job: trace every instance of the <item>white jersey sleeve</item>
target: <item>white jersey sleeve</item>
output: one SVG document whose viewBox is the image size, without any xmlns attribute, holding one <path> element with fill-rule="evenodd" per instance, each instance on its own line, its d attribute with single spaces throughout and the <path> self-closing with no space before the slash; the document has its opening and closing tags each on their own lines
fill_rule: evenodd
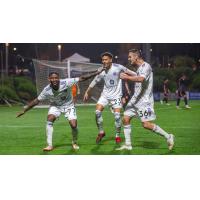
<svg viewBox="0 0 200 200">
<path fill-rule="evenodd" d="M 136 73 L 130 70 L 122 65 L 119 65 L 120 68 L 122 72 L 126 73 L 133 76 L 138 75 Z"/>
<path fill-rule="evenodd" d="M 49 87 L 51 86 L 49 85 L 45 87 L 37 98 L 39 101 L 45 100 L 48 99 L 49 95 L 48 91 L 52 88 Z"/>
<path fill-rule="evenodd" d="M 147 65 L 147 63 L 145 67 L 141 67 L 139 71 L 139 76 L 141 76 L 145 78 L 146 79 L 149 77 L 152 71 L 151 67 L 149 66 L 151 65 Z"/>
<path fill-rule="evenodd" d="M 90 84 L 89 87 L 92 88 L 99 82 L 102 80 L 103 76 L 102 72 L 101 74 L 97 75 Z"/>
</svg>

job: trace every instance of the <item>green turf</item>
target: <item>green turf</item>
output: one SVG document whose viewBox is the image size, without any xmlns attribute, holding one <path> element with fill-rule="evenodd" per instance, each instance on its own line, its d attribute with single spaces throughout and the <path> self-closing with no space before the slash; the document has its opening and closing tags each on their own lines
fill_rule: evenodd
<svg viewBox="0 0 200 200">
<path fill-rule="evenodd" d="M 33 109 L 20 118 L 15 118 L 16 114 L 22 108 L 18 107 L 9 108 L 0 106 L 0 155 L 52 155 L 56 154 L 61 155 L 65 155 L 69 154 L 76 155 L 127 155 L 131 154 L 156 155 L 172 155 L 181 154 L 185 155 L 192 154 L 200 154 L 200 101 L 191 101 L 190 104 L 193 108 L 189 110 L 184 109 L 176 110 L 174 101 L 170 106 L 155 104 L 155 109 L 157 117 L 156 123 L 161 127 L 167 131 L 172 132 L 175 136 L 176 141 L 174 150 L 170 152 L 168 151 L 165 139 L 149 131 L 142 128 L 139 119 L 132 119 L 132 125 L 133 129 L 132 134 L 132 140 L 135 148 L 131 151 L 127 151 L 119 152 L 115 150 L 116 146 L 114 139 L 114 122 L 112 113 L 107 108 L 103 113 L 106 135 L 101 144 L 97 145 L 95 143 L 97 132 L 94 115 L 95 107 L 93 106 L 80 106 L 77 108 L 79 132 L 79 139 L 80 151 L 72 151 L 71 146 L 71 132 L 68 123 L 63 116 L 54 124 L 54 133 L 53 142 L 55 147 L 54 151 L 45 153 L 41 150 L 46 144 L 45 127 L 46 121 L 47 109 L 40 109 L 42 108 Z"/>
</svg>

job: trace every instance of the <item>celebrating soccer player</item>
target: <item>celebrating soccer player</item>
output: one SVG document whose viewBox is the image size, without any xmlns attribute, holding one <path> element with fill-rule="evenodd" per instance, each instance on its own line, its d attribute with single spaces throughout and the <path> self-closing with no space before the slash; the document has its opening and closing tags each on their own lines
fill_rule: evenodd
<svg viewBox="0 0 200 200">
<path fill-rule="evenodd" d="M 132 150 L 131 135 L 131 119 L 136 116 L 139 117 L 142 123 L 143 127 L 156 133 L 161 136 L 165 138 L 167 142 L 169 150 L 173 149 L 174 143 L 174 135 L 168 133 L 161 128 L 157 125 L 151 122 L 156 119 L 154 111 L 153 87 L 153 75 L 151 66 L 146 62 L 143 59 L 140 51 L 136 49 L 133 49 L 129 51 L 128 57 L 128 61 L 133 65 L 137 65 L 137 76 L 130 76 L 124 73 L 120 73 L 120 78 L 125 80 L 129 80 L 135 82 L 135 90 L 133 95 L 126 107 L 124 114 L 123 122 L 124 126 L 125 144 L 116 150 Z"/>
<path fill-rule="evenodd" d="M 110 52 L 106 52 L 101 55 L 101 57 L 103 66 L 106 70 L 100 73 L 100 74 L 96 76 L 89 86 L 85 93 L 84 97 L 84 101 L 88 100 L 90 90 L 99 82 L 104 79 L 104 87 L 96 106 L 96 122 L 98 129 L 99 132 L 96 139 L 96 143 L 99 144 L 102 139 L 105 135 L 105 132 L 103 127 L 103 123 L 102 112 L 109 103 L 112 107 L 115 120 L 115 124 L 116 130 L 115 139 L 116 143 L 120 143 L 121 141 L 120 133 L 121 129 L 121 118 L 120 113 L 122 106 L 121 100 L 122 94 L 122 85 L 120 77 L 120 73 L 122 72 L 126 73 L 130 75 L 136 75 L 135 73 L 123 66 L 118 64 L 115 64 L 111 61 L 113 60 L 113 56 Z"/>
<path fill-rule="evenodd" d="M 79 147 L 77 143 L 78 132 L 77 125 L 77 120 L 76 109 L 73 101 L 71 87 L 79 82 L 86 80 L 97 75 L 103 71 L 104 70 L 103 68 L 99 68 L 96 72 L 93 72 L 87 75 L 84 75 L 77 78 L 72 78 L 60 79 L 59 74 L 56 72 L 51 72 L 49 75 L 48 79 L 50 83 L 50 84 L 45 87 L 39 96 L 27 105 L 24 110 L 18 113 L 17 116 L 18 117 L 22 116 L 26 112 L 32 108 L 36 105 L 40 103 L 39 102 L 47 99 L 50 100 L 50 107 L 48 112 L 46 128 L 47 143 L 47 147 L 46 147 L 42 150 L 46 151 L 50 151 L 53 150 L 52 138 L 53 134 L 53 124 L 56 119 L 63 113 L 66 118 L 67 120 L 68 118 L 72 131 L 72 148 L 75 150 L 79 149 Z"/>
</svg>

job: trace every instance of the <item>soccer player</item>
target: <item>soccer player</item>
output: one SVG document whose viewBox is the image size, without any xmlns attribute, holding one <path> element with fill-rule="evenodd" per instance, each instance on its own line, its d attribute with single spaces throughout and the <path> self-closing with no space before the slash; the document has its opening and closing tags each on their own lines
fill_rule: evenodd
<svg viewBox="0 0 200 200">
<path fill-rule="evenodd" d="M 66 118 L 68 120 L 72 130 L 72 148 L 75 150 L 79 149 L 79 147 L 77 143 L 78 134 L 77 121 L 76 109 L 74 105 L 72 94 L 71 87 L 79 82 L 84 81 L 99 74 L 100 73 L 104 70 L 103 68 L 99 68 L 96 72 L 93 72 L 87 75 L 84 75 L 76 78 L 72 78 L 60 79 L 59 74 L 56 72 L 51 72 L 49 75 L 48 79 L 50 83 L 50 84 L 45 87 L 38 97 L 29 103 L 22 111 L 17 114 L 17 117 L 19 117 L 26 113 L 29 110 L 39 103 L 39 102 L 47 99 L 50 100 L 50 105 L 47 118 L 46 131 L 47 141 L 47 145 L 48 146 L 43 149 L 45 151 L 49 151 L 53 150 L 52 138 L 53 134 L 53 124 L 57 118 L 59 118 L 62 112 Z"/>
<path fill-rule="evenodd" d="M 170 90 L 169 89 L 169 80 L 166 78 L 163 83 L 163 94 L 164 96 L 162 101 L 161 99 L 161 103 L 162 105 L 164 101 L 166 103 L 166 105 L 170 105 L 168 102 Z"/>
<path fill-rule="evenodd" d="M 177 103 L 176 108 L 179 109 L 181 108 L 179 106 L 181 97 L 185 98 L 184 99 L 185 104 L 185 108 L 189 109 L 192 108 L 188 105 L 187 92 L 186 93 L 187 85 L 187 78 L 185 74 L 181 74 L 183 75 L 178 79 L 178 83 L 177 86 L 178 84 L 177 95 Z"/>
<path fill-rule="evenodd" d="M 149 130 L 165 138 L 167 142 L 169 150 L 173 149 L 174 143 L 174 136 L 168 133 L 161 128 L 157 125 L 151 122 L 157 118 L 154 112 L 153 86 L 153 75 L 151 65 L 146 62 L 143 59 L 140 51 L 136 49 L 131 49 L 128 55 L 128 59 L 131 64 L 137 66 L 137 76 L 131 76 L 124 73 L 120 73 L 120 78 L 125 80 L 129 80 L 135 82 L 135 90 L 134 94 L 128 104 L 127 104 L 123 119 L 124 130 L 125 140 L 125 144 L 116 150 L 132 150 L 131 135 L 131 119 L 136 116 L 140 118 L 141 121 L 144 128 Z"/>
<path fill-rule="evenodd" d="M 94 86 L 99 82 L 104 79 L 104 87 L 96 106 L 96 122 L 98 129 L 99 132 L 96 139 L 96 143 L 99 144 L 102 139 L 105 135 L 105 132 L 103 126 L 103 122 L 102 113 L 105 107 L 110 104 L 113 110 L 113 115 L 114 113 L 116 131 L 115 138 L 116 143 L 120 143 L 121 141 L 120 133 L 121 129 L 121 118 L 120 113 L 122 106 L 121 100 L 122 94 L 122 85 L 120 77 L 120 73 L 123 72 L 132 75 L 137 75 L 133 72 L 125 67 L 119 64 L 115 64 L 112 62 L 113 58 L 113 56 L 110 52 L 106 52 L 101 55 L 101 56 L 103 67 L 106 69 L 94 78 L 94 79 L 89 86 L 85 93 L 84 97 L 84 101 L 88 100 L 89 96 L 89 93 Z"/>
</svg>

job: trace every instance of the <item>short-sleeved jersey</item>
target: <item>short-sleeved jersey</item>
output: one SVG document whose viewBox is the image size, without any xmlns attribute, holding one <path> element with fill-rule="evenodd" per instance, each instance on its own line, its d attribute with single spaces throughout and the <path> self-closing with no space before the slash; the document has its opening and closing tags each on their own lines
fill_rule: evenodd
<svg viewBox="0 0 200 200">
<path fill-rule="evenodd" d="M 180 78 L 178 81 L 178 90 L 181 91 L 186 91 L 187 89 L 187 80 L 183 78 Z"/>
<path fill-rule="evenodd" d="M 71 87 L 79 81 L 79 78 L 69 78 L 65 79 L 61 79 L 60 81 L 59 88 L 57 91 L 53 89 L 50 85 L 50 84 L 45 87 L 38 97 L 39 102 L 40 101 L 45 100 L 49 100 L 51 106 L 69 106 L 73 104 Z"/>
<path fill-rule="evenodd" d="M 136 82 L 135 85 L 135 89 L 134 94 L 131 99 L 131 104 L 137 106 L 137 107 L 141 105 L 148 104 L 154 104 L 153 93 L 153 74 L 151 66 L 148 63 L 144 62 L 143 64 L 139 66 L 136 72 L 137 74 L 137 76 L 141 76 L 145 78 L 143 82 Z"/>
<path fill-rule="evenodd" d="M 104 80 L 104 86 L 103 90 L 101 94 L 103 96 L 107 99 L 113 99 L 117 98 L 122 97 L 122 81 L 120 78 L 120 74 L 121 72 L 125 72 L 130 71 L 125 67 L 119 64 L 115 64 L 113 63 L 109 70 L 107 72 L 105 71 L 102 72 L 94 78 L 94 79 L 91 83 L 89 87 L 93 88 L 96 84 L 102 80 Z"/>
</svg>

